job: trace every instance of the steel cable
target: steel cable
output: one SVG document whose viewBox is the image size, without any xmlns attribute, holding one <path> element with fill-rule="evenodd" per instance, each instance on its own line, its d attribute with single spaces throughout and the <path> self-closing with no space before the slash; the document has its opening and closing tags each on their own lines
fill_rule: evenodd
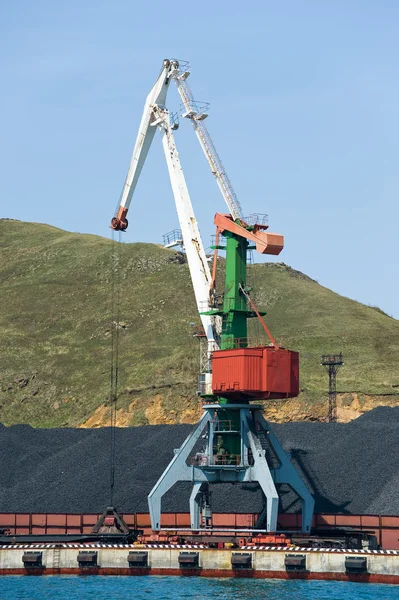
<svg viewBox="0 0 399 600">
<path fill-rule="evenodd" d="M 116 243 L 114 231 L 112 231 L 111 270 L 111 341 L 110 374 L 110 456 L 110 505 L 113 505 L 115 478 L 116 438 L 117 399 L 118 395 L 119 369 L 119 340 L 120 318 L 121 280 L 120 274 L 121 250 L 121 232 Z"/>
</svg>

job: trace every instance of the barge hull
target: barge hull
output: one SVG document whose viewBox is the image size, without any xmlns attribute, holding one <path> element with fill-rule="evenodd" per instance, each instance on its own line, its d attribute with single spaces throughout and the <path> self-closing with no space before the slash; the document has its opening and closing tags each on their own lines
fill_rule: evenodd
<svg viewBox="0 0 399 600">
<path fill-rule="evenodd" d="M 154 547 L 150 545 L 114 545 L 53 544 L 45 545 L 35 544 L 29 545 L 4 547 L 0 549 L 0 575 L 22 575 L 31 576 L 54 575 L 117 575 L 132 576 L 155 575 L 215 577 L 299 579 L 306 580 L 328 580 L 399 584 L 399 551 L 366 550 L 337 550 L 294 548 L 234 549 L 210 549 L 192 545 Z M 292 556 L 305 557 L 306 569 L 301 572 L 289 571 L 286 566 L 287 558 Z M 146 555 L 148 560 L 147 567 L 130 567 L 128 560 L 134 552 Z M 96 563 L 91 566 L 79 566 L 78 559 L 83 549 L 96 555 Z M 181 567 L 181 554 L 193 553 L 197 555 L 198 567 Z M 365 572 L 356 573 L 347 571 L 348 561 L 358 558 L 365 566 Z M 238 554 L 248 557 L 252 568 L 234 568 L 234 557 Z M 24 565 L 24 558 L 30 552 L 40 556 L 39 566 Z"/>
<path fill-rule="evenodd" d="M 100 513 L 81 514 L 53 513 L 0 513 L 0 527 L 9 531 L 11 535 L 75 535 L 90 534 L 93 527 L 101 516 Z M 358 530 L 373 531 L 377 538 L 378 545 L 385 549 L 399 549 L 399 516 L 370 515 L 314 514 L 312 528 L 317 529 L 332 530 L 342 527 L 352 527 Z M 217 528 L 235 529 L 244 528 L 253 528 L 258 518 L 258 514 L 213 513 L 213 526 Z M 123 519 L 131 529 L 143 530 L 145 534 L 152 534 L 149 513 L 123 513 Z M 178 529 L 190 527 L 190 513 L 163 513 L 161 523 L 162 528 L 174 528 Z M 292 514 L 280 514 L 278 520 L 282 529 L 293 531 L 300 531 L 301 527 L 300 515 Z"/>
</svg>

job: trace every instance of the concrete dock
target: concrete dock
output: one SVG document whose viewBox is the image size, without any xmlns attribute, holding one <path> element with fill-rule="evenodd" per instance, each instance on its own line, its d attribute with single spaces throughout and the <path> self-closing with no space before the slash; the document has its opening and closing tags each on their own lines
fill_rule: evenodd
<svg viewBox="0 0 399 600">
<path fill-rule="evenodd" d="M 0 575 L 54 575 L 58 574 L 91 575 L 177 575 L 215 577 L 233 577 L 336 580 L 398 584 L 399 580 L 399 550 L 368 550 L 314 549 L 295 547 L 243 547 L 236 549 L 211 549 L 202 545 L 74 544 L 48 544 L 12 545 L 0 548 Z"/>
</svg>

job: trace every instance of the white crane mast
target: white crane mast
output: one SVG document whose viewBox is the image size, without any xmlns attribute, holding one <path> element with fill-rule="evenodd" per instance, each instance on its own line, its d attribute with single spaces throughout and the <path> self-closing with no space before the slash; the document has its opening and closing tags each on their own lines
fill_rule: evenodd
<svg viewBox="0 0 399 600">
<path fill-rule="evenodd" d="M 127 175 L 122 192 L 119 209 L 111 222 L 112 229 L 124 231 L 128 225 L 126 216 L 143 166 L 153 139 L 157 125 L 161 129 L 163 145 L 188 263 L 198 309 L 208 342 L 207 363 L 209 368 L 212 350 L 218 349 L 218 340 L 221 330 L 221 317 L 201 314 L 206 311 L 209 304 L 210 290 L 212 279 L 209 266 L 180 162 L 172 130 L 177 126 L 171 125 L 169 114 L 165 106 L 167 93 L 171 79 L 175 80 L 185 111 L 183 116 L 191 120 L 198 139 L 233 219 L 242 219 L 242 209 L 226 171 L 203 121 L 208 116 L 205 110 L 200 111 L 186 80 L 190 72 L 179 67 L 179 61 L 172 59 L 165 59 L 159 76 L 146 99 L 137 137 Z"/>
<path fill-rule="evenodd" d="M 206 112 L 202 112 L 198 110 L 198 105 L 194 98 L 190 88 L 187 82 L 189 71 L 181 71 L 177 66 L 172 71 L 170 76 L 174 78 L 183 104 L 185 109 L 183 116 L 190 119 L 193 125 L 196 134 L 212 172 L 215 177 L 220 190 L 231 214 L 234 220 L 243 218 L 241 206 L 225 169 L 207 129 L 204 123 L 204 119 L 208 116 Z"/>
<path fill-rule="evenodd" d="M 199 314 L 208 308 L 209 293 L 212 277 L 188 190 L 175 142 L 172 129 L 168 110 L 164 107 L 154 106 L 154 113 L 156 119 L 151 125 L 158 125 L 162 133 L 162 141 L 181 230 L 198 310 Z M 200 314 L 201 321 L 208 340 L 208 357 L 209 361 L 214 350 L 219 348 L 217 340 L 221 328 L 220 317 L 216 317 Z"/>
<path fill-rule="evenodd" d="M 157 126 L 161 131 L 163 145 L 185 249 L 196 301 L 198 312 L 202 313 L 208 309 L 212 277 L 185 179 L 179 158 L 173 134 L 173 130 L 177 125 L 171 125 L 169 113 L 165 106 L 167 92 L 172 72 L 176 70 L 178 63 L 172 60 L 165 60 L 161 73 L 146 100 L 128 172 L 122 192 L 120 205 L 116 215 L 111 222 L 111 227 L 116 230 L 126 230 L 128 223 L 126 217 L 137 182 L 153 139 Z M 219 348 L 218 340 L 221 329 L 221 317 L 200 314 L 201 321 L 207 340 L 207 359 L 205 369 L 205 385 L 209 390 L 211 382 L 210 364 L 212 351 Z"/>
</svg>

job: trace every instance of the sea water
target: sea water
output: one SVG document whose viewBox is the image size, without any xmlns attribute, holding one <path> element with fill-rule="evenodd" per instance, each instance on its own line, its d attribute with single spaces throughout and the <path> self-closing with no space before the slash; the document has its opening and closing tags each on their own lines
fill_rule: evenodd
<svg viewBox="0 0 399 600">
<path fill-rule="evenodd" d="M 370 600 L 399 599 L 399 585 L 388 585 L 364 583 L 263 579 L 252 579 L 146 576 L 125 577 L 121 576 L 0 576 L 0 600 L 17 600 L 21 599 L 38 600 L 55 600 L 60 599 L 73 600 L 82 599 L 105 600 L 149 600 L 153 598 L 157 600 L 231 600 L 235 599 L 250 600 Z"/>
</svg>

